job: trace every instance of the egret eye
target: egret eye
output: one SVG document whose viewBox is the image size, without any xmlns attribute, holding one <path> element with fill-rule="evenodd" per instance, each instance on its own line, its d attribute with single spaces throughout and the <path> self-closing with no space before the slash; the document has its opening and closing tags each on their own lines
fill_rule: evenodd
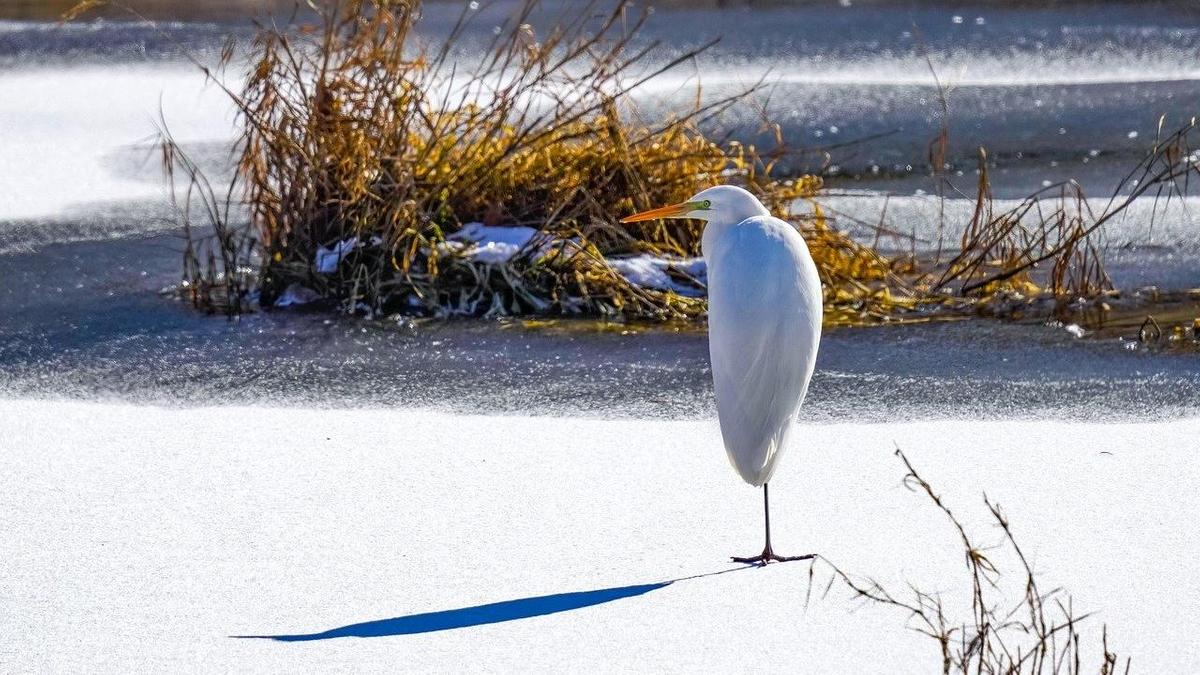
<svg viewBox="0 0 1200 675">
<path fill-rule="evenodd" d="M 703 200 L 701 203 L 701 208 L 704 209 L 709 209 L 711 205 L 711 201 L 709 200 Z"/>
</svg>

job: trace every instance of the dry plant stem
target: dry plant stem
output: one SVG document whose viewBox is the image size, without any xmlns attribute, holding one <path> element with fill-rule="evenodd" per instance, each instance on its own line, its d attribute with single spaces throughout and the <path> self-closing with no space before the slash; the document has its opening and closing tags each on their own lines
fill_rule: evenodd
<svg viewBox="0 0 1200 675">
<path fill-rule="evenodd" d="M 936 87 L 941 114 L 938 135 L 929 143 L 928 154 L 930 168 L 939 207 L 937 233 L 937 243 L 933 262 L 935 266 L 941 263 L 943 252 L 945 221 L 945 189 L 947 185 L 946 172 L 950 137 L 948 92 L 938 75 L 923 35 L 915 23 L 912 28 L 919 51 L 924 59 Z M 915 247 L 911 254 L 915 257 Z"/>
<path fill-rule="evenodd" d="M 1025 275 L 1041 263 L 1052 261 L 1051 280 L 1054 294 L 1089 296 L 1111 288 L 1111 283 L 1101 264 L 1100 246 L 1094 239 L 1104 225 L 1126 211 L 1135 201 L 1153 190 L 1156 195 L 1167 189 L 1169 194 L 1185 194 L 1192 174 L 1200 170 L 1189 136 L 1197 127 L 1194 119 L 1164 138 L 1160 136 L 1151 150 L 1123 179 L 1099 216 L 1093 213 L 1080 187 L 1071 180 L 1039 190 L 1007 213 L 991 217 L 990 195 L 986 197 L 988 218 L 982 223 L 973 222 L 969 241 L 964 234 L 963 253 L 950 265 L 937 286 L 961 279 L 960 294 L 972 294 Z M 998 255 L 1008 259 L 1001 269 L 988 274 L 977 274 L 987 261 Z M 1057 203 L 1049 213 L 1040 212 L 1042 196 L 1058 192 Z M 1024 226 L 1021 220 L 1032 211 L 1038 211 L 1037 230 Z M 986 158 L 981 153 L 981 185 L 984 181 Z M 985 201 L 983 189 L 979 200 Z"/>
<path fill-rule="evenodd" d="M 1083 674 L 1083 648 L 1077 628 L 1089 615 L 1075 615 L 1069 596 L 1060 589 L 1043 592 L 1039 587 L 1032 567 L 1000 506 L 984 496 L 984 502 L 992 518 L 1003 532 L 1005 546 L 1019 562 L 1024 581 L 1022 598 L 1007 611 L 1002 610 L 1005 600 L 1000 590 L 1001 570 L 975 544 L 962 523 L 928 481 L 921 476 L 905 454 L 898 447 L 896 453 L 906 468 L 905 483 L 927 497 L 953 526 L 963 550 L 971 585 L 971 613 L 969 621 L 959 621 L 952 616 L 939 595 L 910 586 L 911 599 L 903 599 L 874 580 L 859 580 L 825 558 L 819 558 L 833 570 L 830 581 L 839 580 L 857 596 L 867 601 L 901 609 L 908 615 L 911 629 L 936 640 L 944 674 L 971 674 L 1030 675 L 1048 673 Z M 1106 627 L 1102 627 L 1102 662 L 1098 669 L 1102 673 L 1115 673 L 1120 659 L 1109 648 Z M 1127 657 L 1124 668 L 1127 673 L 1131 662 Z"/>
<path fill-rule="evenodd" d="M 160 123 L 161 163 L 169 184 L 169 195 L 183 231 L 184 244 L 183 261 L 182 295 L 198 308 L 210 311 L 222 311 L 231 318 L 248 309 L 252 279 L 244 262 L 252 260 L 257 244 L 246 228 L 232 225 L 230 211 L 233 200 L 231 191 L 220 196 L 194 162 L 172 139 L 163 119 Z M 198 203 L 203 216 L 203 226 L 211 232 L 206 234 L 199 233 L 192 213 Z M 176 175 L 181 172 L 186 179 L 181 198 Z"/>
</svg>

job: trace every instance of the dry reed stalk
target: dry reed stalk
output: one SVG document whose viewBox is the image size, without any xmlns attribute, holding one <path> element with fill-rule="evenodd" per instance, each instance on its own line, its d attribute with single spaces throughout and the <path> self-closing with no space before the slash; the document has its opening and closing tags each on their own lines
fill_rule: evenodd
<svg viewBox="0 0 1200 675">
<path fill-rule="evenodd" d="M 905 484 L 929 499 L 953 527 L 963 552 L 971 589 L 970 618 L 966 621 L 952 615 L 941 594 L 909 587 L 910 598 L 892 592 L 873 579 L 857 579 L 824 557 L 818 559 L 831 569 L 830 585 L 839 580 L 859 598 L 905 611 L 912 629 L 936 641 L 944 674 L 1033 675 L 1064 673 L 1070 675 L 1083 673 L 1083 648 L 1077 628 L 1089 615 L 1075 615 L 1070 597 L 1060 588 L 1043 591 L 1024 551 L 1019 544 L 1008 519 L 998 504 L 982 497 L 990 515 L 1003 533 L 1003 547 L 1018 563 L 1022 591 L 1020 599 L 1012 604 L 1001 589 L 1002 569 L 992 561 L 1001 551 L 984 552 L 932 485 L 920 475 L 906 455 L 898 447 L 895 452 L 906 468 Z M 1119 664 L 1118 656 L 1109 649 L 1106 626 L 1102 628 L 1101 661 L 1097 669 L 1104 675 L 1116 675 Z M 1128 673 L 1132 659 L 1126 658 L 1123 672 Z"/>
</svg>

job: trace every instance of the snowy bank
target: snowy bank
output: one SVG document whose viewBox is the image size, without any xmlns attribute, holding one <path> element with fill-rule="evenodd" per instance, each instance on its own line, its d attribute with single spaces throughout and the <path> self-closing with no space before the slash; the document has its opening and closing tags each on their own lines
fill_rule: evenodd
<svg viewBox="0 0 1200 675">
<path fill-rule="evenodd" d="M 451 244 L 457 244 L 465 259 L 488 264 L 501 264 L 507 262 L 520 252 L 528 247 L 538 234 L 538 230 L 524 226 L 488 226 L 476 221 L 465 225 L 449 237 Z M 551 243 L 547 237 L 546 244 Z"/>
<path fill-rule="evenodd" d="M 807 563 L 742 570 L 726 558 L 761 548 L 761 495 L 738 482 L 723 456 L 715 423 L 460 416 L 417 410 L 170 409 L 81 403 L 0 401 L 4 432 L 1 494 L 0 671 L 224 671 L 667 670 L 783 670 L 805 672 L 936 672 L 940 666 L 934 643 L 904 628 L 903 614 L 855 601 L 838 585 L 823 598 L 824 578 L 806 608 Z M 1108 622 L 1110 642 L 1142 672 L 1184 672 L 1200 659 L 1192 628 L 1200 606 L 1200 560 L 1191 555 L 1200 473 L 1191 453 L 1200 419 L 1150 424 L 1091 425 L 1049 422 L 926 422 L 890 425 L 803 425 L 772 486 L 774 539 L 781 553 L 820 552 L 847 569 L 891 584 L 953 590 L 966 582 L 954 533 L 925 500 L 904 487 L 892 443 L 900 444 L 983 542 L 999 541 L 979 500 L 982 491 L 1002 504 L 1047 588 L 1062 584 L 1074 594 L 1076 612 L 1099 612 L 1081 626 L 1082 639 L 1097 649 L 1100 624 Z M 233 635 L 309 636 L 309 642 L 235 639 Z"/>
<path fill-rule="evenodd" d="M 640 287 L 661 290 L 668 290 L 690 297 L 702 297 L 706 296 L 707 276 L 706 262 L 702 257 L 684 258 L 674 258 L 643 254 L 626 258 L 606 258 L 607 262 L 631 283 Z"/>
</svg>

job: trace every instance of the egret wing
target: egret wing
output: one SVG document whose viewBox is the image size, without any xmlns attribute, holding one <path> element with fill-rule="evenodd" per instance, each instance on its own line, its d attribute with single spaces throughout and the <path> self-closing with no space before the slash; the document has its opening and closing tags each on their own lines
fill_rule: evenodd
<svg viewBox="0 0 1200 675">
<path fill-rule="evenodd" d="M 708 251 L 709 335 L 712 368 L 722 436 L 731 462 L 745 481 L 758 486 L 769 480 L 785 443 L 813 372 L 821 325 L 821 287 L 815 266 L 801 236 L 789 223 L 770 217 L 755 217 L 744 221 L 717 236 Z"/>
</svg>

